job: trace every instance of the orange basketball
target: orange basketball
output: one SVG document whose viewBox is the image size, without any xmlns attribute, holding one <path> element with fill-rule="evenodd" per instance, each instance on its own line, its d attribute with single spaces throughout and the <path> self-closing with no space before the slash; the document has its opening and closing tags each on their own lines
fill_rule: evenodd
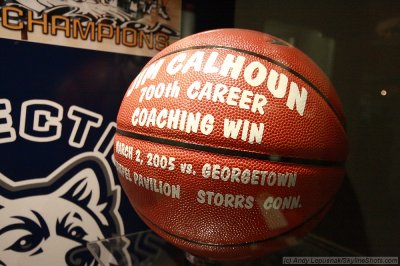
<svg viewBox="0 0 400 266">
<path fill-rule="evenodd" d="M 249 30 L 233 29 L 222 29 L 195 34 L 172 44 L 152 58 L 131 84 L 124 97 L 118 114 L 114 150 L 117 170 L 124 190 L 135 210 L 151 229 L 176 246 L 195 255 L 218 259 L 242 259 L 269 253 L 289 245 L 308 232 L 322 217 L 330 205 L 345 173 L 344 164 L 347 152 L 347 144 L 343 111 L 338 97 L 330 81 L 314 62 L 293 46 L 270 35 Z"/>
</svg>

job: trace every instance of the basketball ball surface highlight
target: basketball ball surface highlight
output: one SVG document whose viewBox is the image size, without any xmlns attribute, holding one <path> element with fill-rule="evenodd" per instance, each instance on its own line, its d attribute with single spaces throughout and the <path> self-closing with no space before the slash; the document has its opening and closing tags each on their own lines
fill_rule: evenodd
<svg viewBox="0 0 400 266">
<path fill-rule="evenodd" d="M 124 190 L 135 210 L 150 228 L 169 242 L 194 255 L 216 259 L 246 259 L 273 252 L 289 245 L 312 229 L 320 220 L 331 204 L 345 172 L 344 162 L 348 153 L 344 114 L 338 97 L 330 81 L 314 62 L 293 46 L 275 37 L 255 31 L 238 29 L 221 29 L 204 32 L 187 37 L 169 46 L 152 58 L 130 85 L 122 101 L 117 119 L 117 131 L 114 143 L 114 152 L 117 170 Z"/>
</svg>

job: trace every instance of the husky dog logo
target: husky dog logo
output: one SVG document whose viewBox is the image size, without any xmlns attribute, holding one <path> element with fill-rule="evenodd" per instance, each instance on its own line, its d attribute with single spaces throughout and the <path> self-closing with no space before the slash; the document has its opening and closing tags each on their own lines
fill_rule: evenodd
<svg viewBox="0 0 400 266">
<path fill-rule="evenodd" d="M 45 178 L 28 180 L 15 182 L 0 173 L 0 265 L 96 265 L 95 261 L 86 248 L 88 242 L 123 234 L 124 230 L 122 220 L 118 210 L 120 203 L 121 188 L 114 183 L 112 171 L 105 158 L 95 152 L 87 152 L 76 156 L 65 163 Z"/>
</svg>

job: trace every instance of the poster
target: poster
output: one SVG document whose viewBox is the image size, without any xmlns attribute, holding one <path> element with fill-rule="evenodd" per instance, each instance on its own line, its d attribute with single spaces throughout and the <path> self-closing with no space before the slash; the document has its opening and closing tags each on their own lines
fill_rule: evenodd
<svg viewBox="0 0 400 266">
<path fill-rule="evenodd" d="M 0 5 L 0 38 L 5 38 L 81 48 L 118 53 L 152 56 L 178 39 L 180 35 L 181 7 L 181 0 L 78 0 L 1 0 Z"/>
<path fill-rule="evenodd" d="M 90 34 L 86 40 L 65 37 L 66 32 L 65 21 L 84 20 L 94 27 L 103 24 L 125 27 L 121 17 L 116 13 L 114 18 L 104 17 L 93 20 L 93 14 L 77 12 L 84 10 L 94 12 L 106 7 L 124 14 L 120 1 L 24 1 L 13 1 L 1 1 L 0 52 L 0 259 L 0 265 L 96 265 L 95 260 L 86 247 L 87 243 L 98 240 L 146 230 L 146 226 L 135 213 L 122 189 L 115 169 L 112 148 L 116 125 L 115 121 L 121 100 L 130 83 L 157 50 L 162 48 L 161 41 L 150 49 L 150 45 L 130 47 L 115 44 L 115 38 L 99 42 L 90 40 Z M 139 24 L 148 19 L 150 28 L 163 34 L 179 21 L 180 2 L 171 0 L 166 9 L 171 19 L 163 19 L 158 12 L 162 1 L 131 1 L 129 8 L 135 4 L 147 4 L 142 18 L 135 20 Z M 145 262 L 147 256 L 153 256 L 156 252 L 150 247 L 145 256 L 131 259 L 125 249 L 116 252 L 105 249 L 99 251 L 101 256 L 106 256 L 117 264 L 122 259 L 139 263 Z M 168 44 L 180 34 L 176 28 L 168 34 Z M 139 239 L 143 248 L 152 244 L 152 239 Z M 29 28 L 29 15 L 38 23 Z M 9 25 L 23 29 L 5 29 L 5 20 Z M 52 24 L 54 16 L 59 23 Z M 47 13 L 47 23 L 42 22 Z M 55 36 L 50 32 L 56 27 Z M 48 32 L 42 32 L 46 24 Z M 126 247 L 136 244 L 127 242 Z M 130 15 L 138 15 L 132 11 Z"/>
</svg>

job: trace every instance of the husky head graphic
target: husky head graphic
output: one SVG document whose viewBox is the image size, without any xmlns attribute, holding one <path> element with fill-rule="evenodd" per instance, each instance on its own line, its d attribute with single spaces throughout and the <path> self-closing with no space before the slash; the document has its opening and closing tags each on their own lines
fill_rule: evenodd
<svg viewBox="0 0 400 266">
<path fill-rule="evenodd" d="M 105 159 L 93 152 L 88 152 L 79 155 L 66 162 L 46 178 L 28 180 L 15 182 L 0 173 L 0 265 L 95 265 L 93 258 L 86 249 L 87 242 L 123 234 L 123 224 L 118 210 L 120 202 L 120 186 L 115 185 L 110 167 Z"/>
</svg>

